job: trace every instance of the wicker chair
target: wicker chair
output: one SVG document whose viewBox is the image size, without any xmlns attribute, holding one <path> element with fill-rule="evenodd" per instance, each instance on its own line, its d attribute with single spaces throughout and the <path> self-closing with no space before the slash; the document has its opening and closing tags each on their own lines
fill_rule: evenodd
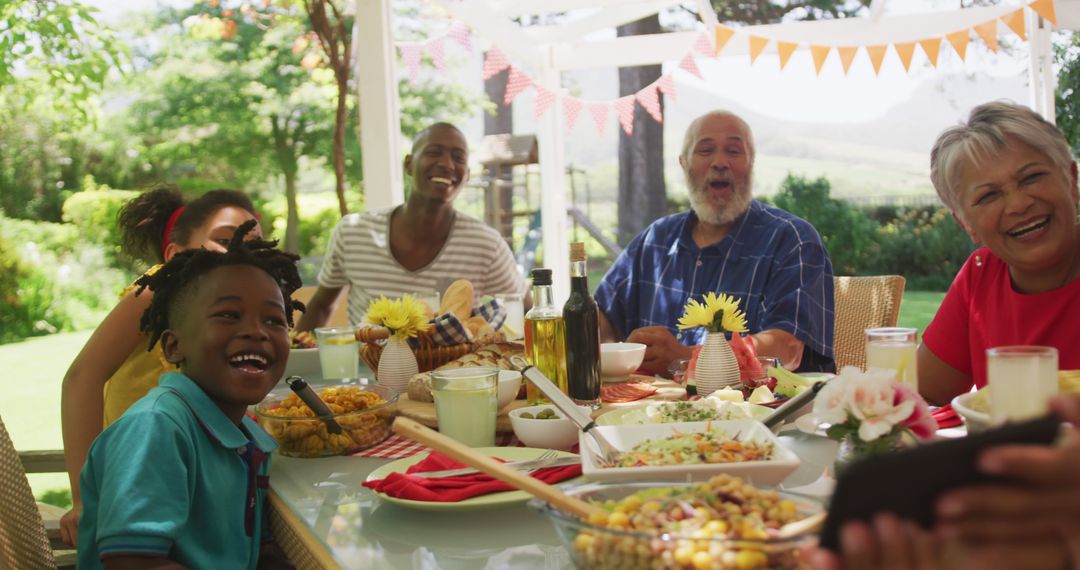
<svg viewBox="0 0 1080 570">
<path fill-rule="evenodd" d="M 899 275 L 857 277 L 847 276 L 834 277 L 835 303 L 834 357 L 837 370 L 845 366 L 854 366 L 864 369 L 866 364 L 865 328 L 896 326 L 906 281 Z"/>
<path fill-rule="evenodd" d="M 3 498 L 0 502 L 0 569 L 30 569 L 66 567 L 75 564 L 75 552 L 60 546 L 55 553 L 42 518 L 42 509 L 49 510 L 49 506 L 36 503 L 26 476 L 26 471 L 43 472 L 64 471 L 62 452 L 34 452 L 23 454 L 17 453 L 1 418 L 0 421 L 0 494 Z M 64 510 L 52 508 L 52 514 L 62 514 Z M 35 467 L 26 467 L 27 463 Z"/>
</svg>

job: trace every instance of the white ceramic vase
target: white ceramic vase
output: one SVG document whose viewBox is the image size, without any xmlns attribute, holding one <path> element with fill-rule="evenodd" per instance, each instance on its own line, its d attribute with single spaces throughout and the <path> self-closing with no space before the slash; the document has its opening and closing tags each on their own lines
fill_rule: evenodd
<svg viewBox="0 0 1080 570">
<path fill-rule="evenodd" d="M 738 363 L 729 342 L 723 333 L 713 333 L 709 332 L 699 354 L 695 370 L 696 387 L 699 395 L 703 397 L 708 395 L 717 390 L 726 386 L 738 387 L 740 383 L 740 375 Z"/>
<path fill-rule="evenodd" d="M 418 366 L 416 358 L 412 350 L 404 339 L 391 336 L 384 347 L 379 360 L 376 378 L 378 383 L 398 394 L 406 391 L 411 378 L 418 373 Z"/>
</svg>

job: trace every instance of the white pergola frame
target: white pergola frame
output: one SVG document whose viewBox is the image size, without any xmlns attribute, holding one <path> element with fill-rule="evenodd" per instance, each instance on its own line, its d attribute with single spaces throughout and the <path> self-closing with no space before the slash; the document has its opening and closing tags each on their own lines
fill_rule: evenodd
<svg viewBox="0 0 1080 570">
<path fill-rule="evenodd" d="M 552 92 L 562 94 L 561 74 L 565 70 L 659 64 L 678 60 L 691 50 L 701 31 L 679 32 L 591 41 L 582 40 L 587 34 L 634 21 L 682 3 L 674 0 L 435 0 L 455 18 L 469 25 L 479 37 L 496 45 L 511 61 L 539 70 L 534 79 Z M 361 141 L 366 203 L 369 208 L 387 207 L 403 202 L 403 181 L 395 49 L 391 31 L 391 0 L 355 0 L 356 18 L 353 37 L 356 48 L 356 73 L 360 102 Z M 1000 17 L 1023 6 L 1019 4 L 964 9 L 911 15 L 883 16 L 884 0 L 874 0 L 867 18 L 809 21 L 742 27 L 740 31 L 767 38 L 816 45 L 877 45 L 915 41 L 957 31 Z M 536 126 L 540 154 L 542 230 L 546 265 L 552 269 L 556 302 L 566 298 L 569 288 L 568 255 L 563 114 L 559 97 Z M 1052 67 L 1050 24 L 1028 10 L 1025 24 L 1030 48 L 1029 85 L 1030 106 L 1053 122 L 1055 117 L 1054 104 L 1055 78 Z M 563 12 L 590 8 L 602 9 L 561 26 L 521 28 L 512 17 Z M 1056 0 L 1057 29 L 1080 29 L 1080 0 Z M 717 22 L 708 0 L 695 0 L 711 37 Z M 747 56 L 748 44 L 735 40 L 724 47 L 721 56 Z M 775 51 L 775 42 L 766 49 Z"/>
</svg>

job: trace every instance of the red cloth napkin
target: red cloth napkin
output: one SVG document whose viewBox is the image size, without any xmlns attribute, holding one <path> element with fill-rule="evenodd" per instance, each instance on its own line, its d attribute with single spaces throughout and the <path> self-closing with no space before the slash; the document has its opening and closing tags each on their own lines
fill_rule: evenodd
<svg viewBox="0 0 1080 570">
<path fill-rule="evenodd" d="M 482 473 L 440 478 L 419 478 L 407 474 L 461 468 L 466 466 L 433 450 L 428 457 L 408 468 L 406 473 L 392 473 L 384 479 L 364 482 L 363 485 L 377 492 L 403 499 L 432 502 L 456 502 L 476 496 L 492 493 L 517 490 L 511 486 Z M 547 483 L 552 484 L 581 475 L 582 469 L 580 464 L 542 469 L 529 474 L 533 477 Z"/>
<path fill-rule="evenodd" d="M 955 427 L 963 424 L 963 420 L 957 413 L 949 403 L 933 411 L 931 414 L 933 418 L 937 423 L 939 429 Z"/>
</svg>

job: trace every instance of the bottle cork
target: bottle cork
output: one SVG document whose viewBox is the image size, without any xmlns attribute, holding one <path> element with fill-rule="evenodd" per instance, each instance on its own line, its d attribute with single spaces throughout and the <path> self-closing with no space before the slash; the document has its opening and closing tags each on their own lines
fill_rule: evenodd
<svg viewBox="0 0 1080 570">
<path fill-rule="evenodd" d="M 573 242 L 570 246 L 570 261 L 573 262 L 586 261 L 585 245 L 584 242 Z"/>
</svg>

